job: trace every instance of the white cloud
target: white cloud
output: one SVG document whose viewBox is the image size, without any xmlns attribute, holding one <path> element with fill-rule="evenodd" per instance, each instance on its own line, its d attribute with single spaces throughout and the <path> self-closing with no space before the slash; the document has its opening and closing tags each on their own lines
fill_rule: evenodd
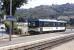
<svg viewBox="0 0 74 50">
<path fill-rule="evenodd" d="M 31 0 L 33 1 L 28 1 L 28 4 L 25 5 L 25 3 L 22 7 L 21 5 L 21 8 L 34 8 L 35 6 L 44 5 L 48 5 L 57 4 L 61 4 L 70 3 L 74 3 L 74 0 Z"/>
</svg>

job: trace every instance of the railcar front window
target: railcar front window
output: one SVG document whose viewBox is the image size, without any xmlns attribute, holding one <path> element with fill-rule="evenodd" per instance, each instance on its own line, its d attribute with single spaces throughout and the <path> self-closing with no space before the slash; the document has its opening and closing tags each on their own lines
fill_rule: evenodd
<svg viewBox="0 0 74 50">
<path fill-rule="evenodd" d="M 38 27 L 38 22 L 34 21 L 30 22 L 29 23 L 29 27 Z"/>
</svg>

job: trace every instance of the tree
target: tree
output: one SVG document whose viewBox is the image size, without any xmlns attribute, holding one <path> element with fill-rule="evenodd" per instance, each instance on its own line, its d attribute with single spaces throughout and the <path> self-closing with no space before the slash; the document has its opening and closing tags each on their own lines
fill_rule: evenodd
<svg viewBox="0 0 74 50">
<path fill-rule="evenodd" d="M 27 3 L 27 0 L 12 0 L 13 4 L 12 5 L 12 15 L 14 15 L 17 7 L 21 7 L 19 6 L 23 5 L 23 3 Z M 10 0 L 4 0 L 3 3 L 3 8 L 2 9 L 4 10 L 6 15 L 10 15 Z"/>
<path fill-rule="evenodd" d="M 12 14 L 14 17 L 16 9 L 25 3 L 26 5 L 27 1 L 28 0 L 12 0 Z M 10 15 L 10 0 L 4 0 L 3 2 L 3 6 L 2 11 L 3 9 L 6 15 Z M 15 31 L 13 31 L 14 27 L 14 22 L 12 22 L 12 33 Z M 7 24 L 10 25 L 11 25 L 11 24 Z M 10 27 L 9 25 L 8 27 Z"/>
</svg>

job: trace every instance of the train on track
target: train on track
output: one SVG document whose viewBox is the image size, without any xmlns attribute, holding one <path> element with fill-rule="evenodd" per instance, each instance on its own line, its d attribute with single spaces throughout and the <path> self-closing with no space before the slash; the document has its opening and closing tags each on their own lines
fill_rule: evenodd
<svg viewBox="0 0 74 50">
<path fill-rule="evenodd" d="M 62 20 L 50 19 L 34 19 L 30 20 L 29 18 L 28 23 L 28 27 L 30 28 L 27 30 L 31 33 L 38 32 L 39 33 L 50 32 L 61 31 L 65 31 L 66 29 L 66 24 L 67 22 Z"/>
</svg>

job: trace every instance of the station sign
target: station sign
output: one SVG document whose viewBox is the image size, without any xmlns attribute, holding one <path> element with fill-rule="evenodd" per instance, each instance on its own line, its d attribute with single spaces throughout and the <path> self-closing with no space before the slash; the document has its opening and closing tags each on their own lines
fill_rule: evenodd
<svg viewBox="0 0 74 50">
<path fill-rule="evenodd" d="M 13 16 L 6 16 L 6 20 L 9 21 L 16 21 L 16 18 Z"/>
</svg>

